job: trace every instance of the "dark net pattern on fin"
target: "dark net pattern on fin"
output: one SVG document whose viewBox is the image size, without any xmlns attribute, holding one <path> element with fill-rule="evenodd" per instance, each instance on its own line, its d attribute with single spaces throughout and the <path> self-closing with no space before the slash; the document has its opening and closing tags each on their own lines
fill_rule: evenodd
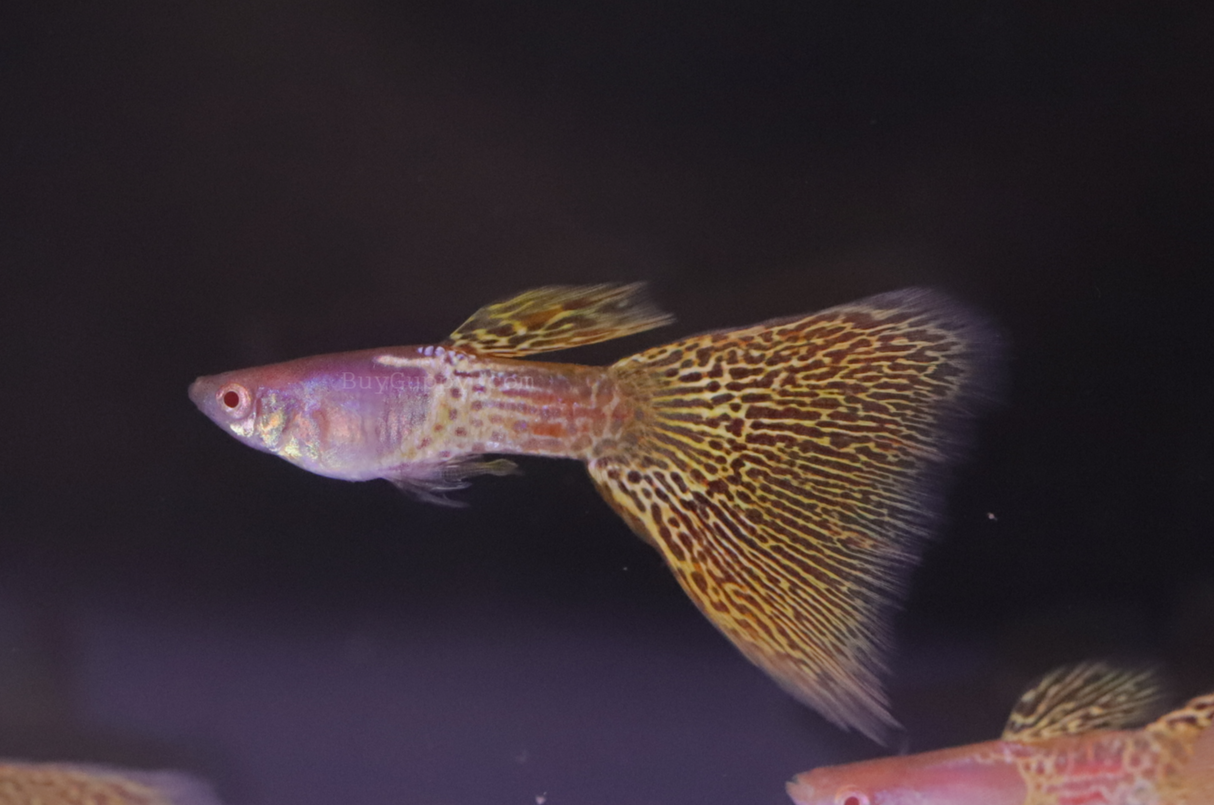
<svg viewBox="0 0 1214 805">
<path fill-rule="evenodd" d="M 1102 662 L 1089 662 L 1063 667 L 1049 673 L 1023 694 L 1013 709 L 1002 735 L 1003 740 L 1026 742 L 1076 735 L 1097 730 L 1114 730 L 1140 726 L 1155 714 L 1165 693 L 1157 675 L 1152 669 L 1121 668 Z"/>
<path fill-rule="evenodd" d="M 671 323 L 672 317 L 658 310 L 646 297 L 643 283 L 584 286 L 548 286 L 528 291 L 506 300 L 487 305 L 475 313 L 449 337 L 444 346 L 481 355 L 521 356 L 593 344 L 641 332 Z"/>
<path fill-rule="evenodd" d="M 591 462 L 590 471 L 603 494 L 639 534 L 659 548 L 690 598 L 738 648 L 794 695 L 837 724 L 858 729 L 878 741 L 893 722 L 881 684 L 890 643 L 889 618 L 941 508 L 942 468 L 955 457 L 975 402 L 990 393 L 998 340 L 982 321 L 949 299 L 928 290 L 889 293 L 807 316 L 690 338 L 624 359 L 610 369 L 622 389 L 639 402 L 641 420 L 617 450 Z"/>
</svg>

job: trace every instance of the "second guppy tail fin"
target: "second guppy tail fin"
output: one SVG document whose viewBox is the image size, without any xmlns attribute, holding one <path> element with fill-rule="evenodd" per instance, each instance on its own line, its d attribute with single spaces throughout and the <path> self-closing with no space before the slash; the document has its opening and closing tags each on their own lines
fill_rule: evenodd
<svg viewBox="0 0 1214 805">
<path fill-rule="evenodd" d="M 891 617 L 925 542 L 940 520 L 945 470 L 964 444 L 972 417 L 996 387 L 1001 339 L 983 318 L 938 292 L 909 288 L 808 315 L 692 337 L 623 359 L 608 370 L 637 407 L 639 417 L 624 437 L 588 465 L 600 492 L 640 535 L 655 544 L 696 606 L 748 657 L 797 698 L 840 726 L 854 728 L 879 741 L 894 722 L 881 683 L 890 646 Z"/>
</svg>

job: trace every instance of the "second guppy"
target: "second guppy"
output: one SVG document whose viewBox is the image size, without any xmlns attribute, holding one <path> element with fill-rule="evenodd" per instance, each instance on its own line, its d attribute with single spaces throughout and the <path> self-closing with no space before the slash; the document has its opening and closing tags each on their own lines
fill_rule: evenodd
<svg viewBox="0 0 1214 805">
<path fill-rule="evenodd" d="M 583 460 L 601 494 L 638 534 L 657 548 L 698 608 L 749 658 L 795 696 L 837 724 L 879 739 L 893 722 L 881 684 L 890 640 L 890 616 L 940 512 L 944 469 L 955 459 L 975 409 L 991 389 L 999 341 L 981 318 L 939 293 L 918 289 L 891 292 L 816 313 L 695 336 L 629 356 L 606 368 L 515 359 L 620 337 L 670 323 L 635 284 L 540 288 L 482 308 L 440 345 L 385 348 L 319 356 L 198 378 L 189 395 L 205 415 L 241 441 L 320 475 L 349 480 L 387 479 L 420 498 L 441 503 L 471 475 L 509 473 L 514 464 L 485 454 L 519 454 Z"/>
<path fill-rule="evenodd" d="M 1150 670 L 1115 667 L 1103 662 L 1087 662 L 1057 669 L 1024 693 L 1016 705 L 999 740 L 910 755 L 895 756 L 818 769 L 798 775 L 786 788 L 796 805 L 1210 805 L 1214 799 L 1214 692 L 1203 695 L 1139 728 L 1163 699 L 1161 683 Z"/>
</svg>

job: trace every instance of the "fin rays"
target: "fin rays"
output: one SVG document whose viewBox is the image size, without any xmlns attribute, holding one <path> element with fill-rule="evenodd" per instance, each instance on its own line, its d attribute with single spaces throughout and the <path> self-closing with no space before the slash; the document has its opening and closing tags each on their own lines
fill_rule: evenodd
<svg viewBox="0 0 1214 805">
<path fill-rule="evenodd" d="M 1049 673 L 1023 694 L 1013 709 L 1002 735 L 1003 740 L 1029 742 L 1105 729 L 1111 730 L 1139 726 L 1152 716 L 1163 697 L 1163 689 L 1157 674 L 1151 669 L 1119 668 L 1103 662 L 1086 662 L 1060 668 Z"/>
<path fill-rule="evenodd" d="M 531 290 L 483 307 L 456 329 L 443 346 L 483 356 L 515 357 L 593 344 L 641 332 L 668 324 L 674 319 L 657 309 L 646 297 L 643 283 L 584 286 L 549 286 Z"/>
<path fill-rule="evenodd" d="M 920 548 L 938 519 L 942 470 L 960 446 L 973 407 L 990 385 L 996 341 L 980 321 L 936 293 L 912 291 L 885 295 L 808 316 L 690 338 L 622 360 L 610 370 L 622 389 L 641 402 L 646 413 L 627 446 L 593 460 L 589 469 L 601 492 L 635 529 L 660 549 L 686 592 L 740 650 L 796 696 L 839 725 L 857 728 L 877 740 L 894 724 L 881 685 L 890 638 L 889 618 Z"/>
<path fill-rule="evenodd" d="M 520 471 L 514 462 L 502 458 L 486 460 L 476 456 L 469 456 L 440 463 L 417 465 L 405 465 L 394 473 L 389 473 L 384 476 L 402 491 L 420 501 L 453 508 L 462 508 L 467 505 L 461 501 L 448 498 L 446 494 L 469 486 L 468 478 L 483 474 L 501 476 L 516 474 Z"/>
</svg>

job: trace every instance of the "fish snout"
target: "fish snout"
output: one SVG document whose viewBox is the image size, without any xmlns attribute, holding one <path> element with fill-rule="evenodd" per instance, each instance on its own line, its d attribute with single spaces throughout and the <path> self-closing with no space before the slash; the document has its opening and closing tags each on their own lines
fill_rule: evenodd
<svg viewBox="0 0 1214 805">
<path fill-rule="evenodd" d="M 208 397 L 213 397 L 213 387 L 207 383 L 207 378 L 203 377 L 199 377 L 189 385 L 188 394 L 191 401 L 200 409 L 205 411 L 204 402 Z"/>
<path fill-rule="evenodd" d="M 786 784 L 786 792 L 796 805 L 819 805 L 818 799 L 816 799 L 814 786 L 808 782 L 806 773 L 799 774 Z"/>
<path fill-rule="evenodd" d="M 229 375 L 198 377 L 189 387 L 188 395 L 200 411 L 217 423 L 228 425 L 247 419 L 253 410 L 254 402 L 253 395 L 248 386 Z"/>
</svg>

